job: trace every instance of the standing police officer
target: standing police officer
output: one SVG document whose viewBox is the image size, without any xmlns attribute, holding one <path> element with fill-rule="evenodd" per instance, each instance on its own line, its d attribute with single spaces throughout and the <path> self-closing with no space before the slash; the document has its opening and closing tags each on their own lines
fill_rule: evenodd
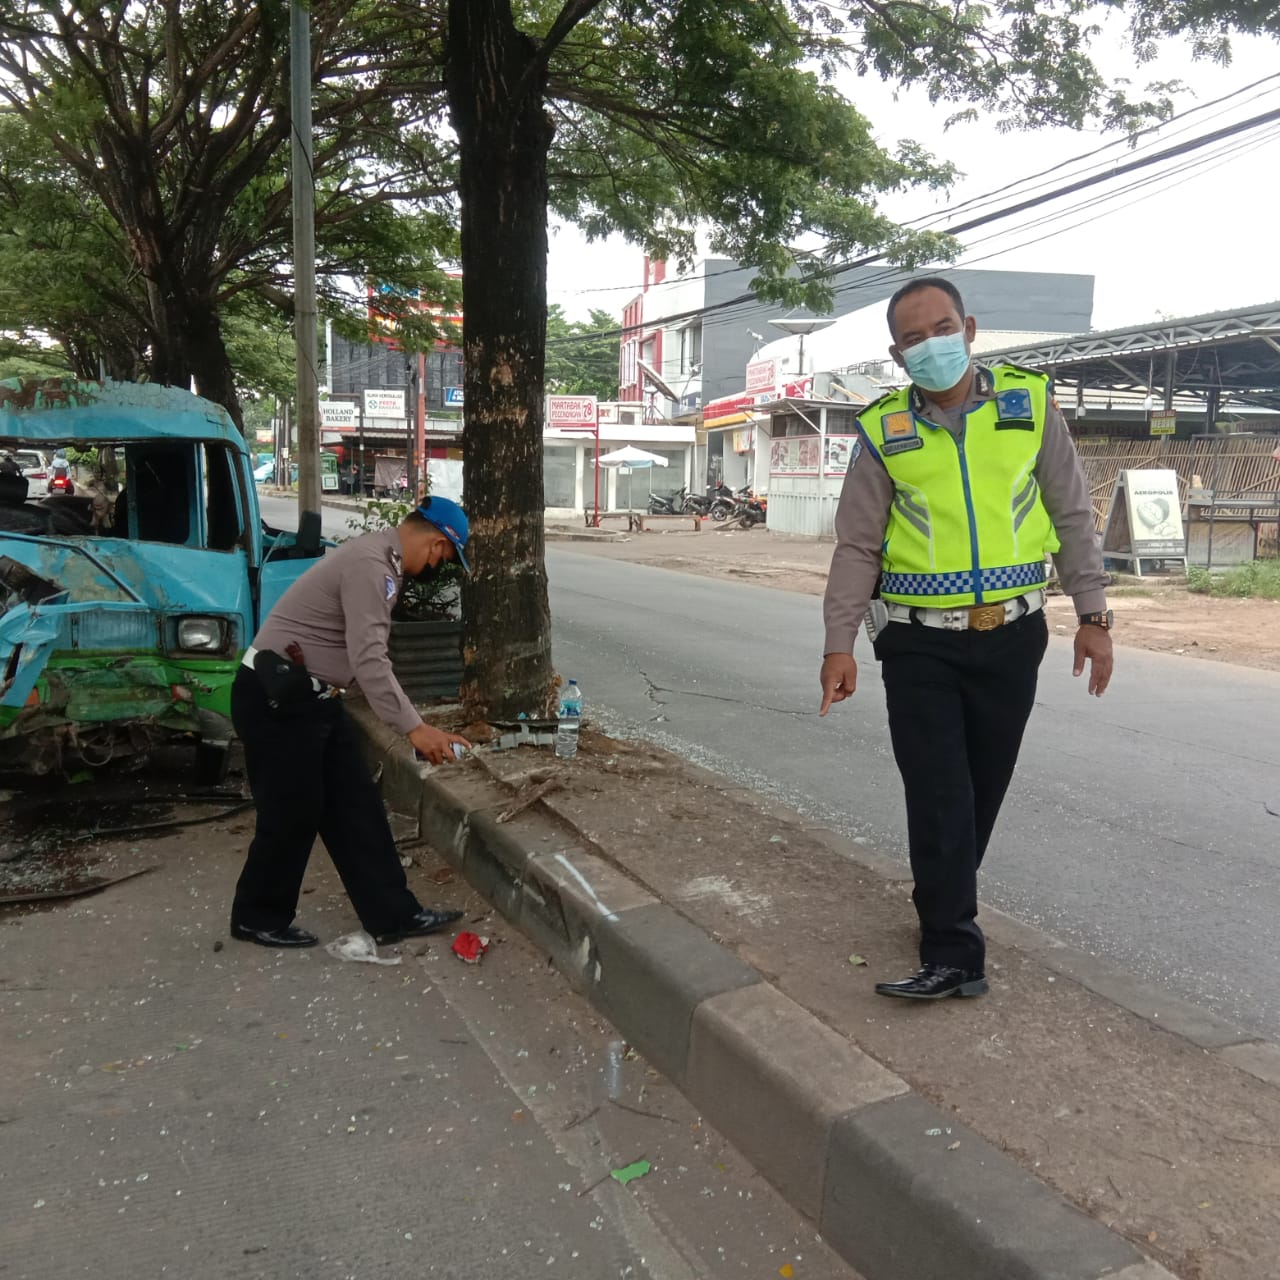
<svg viewBox="0 0 1280 1280">
<path fill-rule="evenodd" d="M 977 923 L 977 873 L 1014 769 L 1047 643 L 1045 553 L 1052 553 L 1064 591 L 1073 597 L 1080 624 L 1074 642 L 1074 675 L 1089 667 L 1088 693 L 1101 696 L 1110 680 L 1113 662 L 1105 573 L 1086 480 L 1046 374 L 1003 364 L 985 368 L 970 359 L 976 326 L 954 285 L 939 277 L 923 277 L 905 284 L 889 302 L 890 353 L 912 382 L 870 405 L 858 417 L 859 437 L 834 520 L 837 538 L 824 603 L 826 641 L 821 673 L 822 715 L 857 689 L 853 642 L 879 584 L 874 650 L 881 663 L 893 749 L 905 789 L 914 902 L 920 919 L 920 971 L 904 981 L 876 984 L 882 995 L 921 999 L 986 993 L 984 936 Z"/>
<path fill-rule="evenodd" d="M 406 736 L 419 755 L 438 765 L 455 758 L 454 746 L 470 746 L 464 738 L 427 725 L 395 679 L 387 652 L 391 613 L 405 580 L 455 560 L 466 569 L 467 518 L 456 502 L 431 496 L 398 527 L 352 538 L 304 573 L 276 603 L 247 652 L 232 688 L 232 720 L 244 747 L 247 774 L 257 810 L 256 828 L 231 909 L 231 937 L 269 947 L 315 946 L 317 936 L 292 924 L 307 862 L 317 834 L 322 838 L 363 926 L 380 943 L 433 933 L 458 919 L 462 913 L 422 907 L 408 887 L 383 804 L 363 758 L 352 721 L 342 706 L 341 691 L 355 679 L 376 715 Z"/>
</svg>

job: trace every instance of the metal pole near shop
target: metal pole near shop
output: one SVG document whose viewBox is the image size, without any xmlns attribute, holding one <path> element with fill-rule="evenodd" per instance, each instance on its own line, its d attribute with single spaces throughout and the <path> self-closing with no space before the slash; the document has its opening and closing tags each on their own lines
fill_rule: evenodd
<svg viewBox="0 0 1280 1280">
<path fill-rule="evenodd" d="M 304 512 L 321 512 L 320 440 L 317 359 L 317 315 L 315 278 L 314 179 L 312 164 L 312 80 L 309 8 L 298 0 L 290 2 L 291 170 L 292 184 L 296 357 L 296 407 L 299 522 Z"/>
</svg>

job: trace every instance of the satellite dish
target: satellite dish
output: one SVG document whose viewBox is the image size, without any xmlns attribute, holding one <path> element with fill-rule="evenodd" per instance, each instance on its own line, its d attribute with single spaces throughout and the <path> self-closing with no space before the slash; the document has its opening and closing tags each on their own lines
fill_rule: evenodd
<svg viewBox="0 0 1280 1280">
<path fill-rule="evenodd" d="M 637 365 L 644 378 L 660 393 L 672 401 L 678 403 L 680 398 L 654 369 L 643 360 L 638 360 Z"/>
</svg>

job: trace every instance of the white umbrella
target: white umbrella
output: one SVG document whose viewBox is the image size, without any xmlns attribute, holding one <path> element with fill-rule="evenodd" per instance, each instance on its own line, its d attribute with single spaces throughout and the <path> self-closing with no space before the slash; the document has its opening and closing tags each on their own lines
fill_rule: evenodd
<svg viewBox="0 0 1280 1280">
<path fill-rule="evenodd" d="M 598 458 L 600 465 L 608 467 L 627 467 L 631 469 L 651 468 L 655 465 L 665 467 L 669 465 L 669 460 L 662 456 L 628 445 Z M 633 510 L 632 499 L 631 479 L 629 474 L 628 479 L 628 511 Z"/>
<path fill-rule="evenodd" d="M 665 467 L 669 465 L 669 460 L 663 456 L 655 454 L 627 445 L 608 454 L 602 455 L 599 460 L 602 466 L 652 467 L 656 465 Z"/>
</svg>

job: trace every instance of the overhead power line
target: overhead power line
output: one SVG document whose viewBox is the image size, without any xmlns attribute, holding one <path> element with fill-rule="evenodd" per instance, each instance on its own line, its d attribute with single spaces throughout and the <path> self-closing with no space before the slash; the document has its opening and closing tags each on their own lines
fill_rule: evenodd
<svg viewBox="0 0 1280 1280">
<path fill-rule="evenodd" d="M 1128 174 L 1205 148 L 1230 137 L 1280 121 L 1280 108 L 1276 108 L 1123 163 L 1119 163 L 1051 190 L 941 228 L 941 234 L 956 236 Z M 648 329 L 719 313 L 758 300 L 758 294 L 752 289 L 721 302 L 645 320 L 642 327 Z M 831 278 L 886 259 L 886 251 L 876 251 L 808 279 Z M 570 335 L 555 340 L 554 345 L 561 346 L 605 337 L 622 336 L 636 332 L 636 327 L 620 327 L 581 335 Z"/>
<path fill-rule="evenodd" d="M 903 225 L 910 226 L 933 221 L 975 206 L 979 207 L 1037 180 L 1076 166 L 1116 147 L 1135 144 L 1138 139 L 1150 134 L 1176 135 L 1186 128 L 1168 133 L 1169 126 L 1249 93 L 1263 85 L 1280 80 L 1280 71 L 1260 78 L 1229 93 L 1188 108 L 1133 134 L 1119 137 L 987 192 L 972 196 L 944 209 L 905 220 Z M 691 278 L 711 279 L 745 270 L 741 265 L 705 273 L 700 277 L 673 277 L 648 285 L 649 292 L 689 282 Z M 575 296 L 619 292 L 635 292 L 640 286 L 634 283 L 620 285 L 596 286 L 570 291 Z M 1280 88 L 1279 84 L 1254 96 L 1261 97 Z M 1155 138 L 1141 146 L 1154 145 Z"/>
</svg>

